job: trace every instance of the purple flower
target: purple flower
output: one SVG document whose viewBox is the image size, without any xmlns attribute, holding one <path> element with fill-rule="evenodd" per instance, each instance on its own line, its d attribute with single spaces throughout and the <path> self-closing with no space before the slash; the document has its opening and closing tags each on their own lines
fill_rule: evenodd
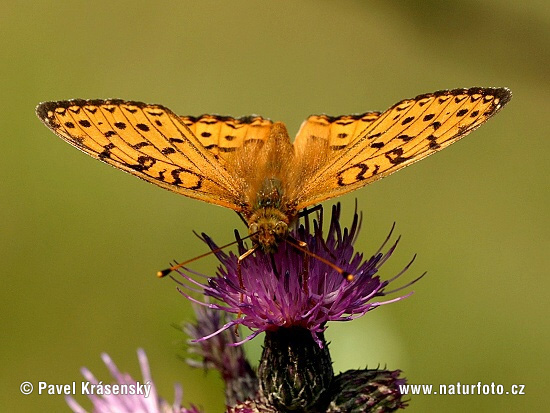
<svg viewBox="0 0 550 413">
<path fill-rule="evenodd" d="M 155 385 L 152 380 L 148 361 L 144 350 L 138 348 L 138 356 L 143 378 L 142 382 L 137 382 L 127 373 L 121 373 L 108 354 L 102 353 L 102 359 L 116 381 L 114 384 L 107 384 L 98 381 L 88 369 L 82 368 L 81 372 L 88 383 L 86 390 L 94 394 L 87 394 L 93 405 L 93 411 L 99 413 L 110 413 L 114 412 L 123 413 L 201 413 L 195 406 L 190 409 L 181 407 L 182 395 L 182 390 L 179 384 L 175 386 L 175 400 L 172 405 L 158 397 Z M 77 413 L 87 413 L 72 397 L 67 395 L 66 400 L 70 408 Z"/>
<path fill-rule="evenodd" d="M 420 278 L 392 291 L 385 291 L 386 286 L 406 271 L 415 258 L 398 274 L 389 280 L 381 280 L 377 274 L 381 266 L 389 258 L 399 242 L 399 238 L 382 253 L 391 236 L 393 229 L 377 252 L 365 261 L 363 254 L 355 252 L 353 245 L 359 232 L 361 219 L 356 211 L 351 227 L 342 229 L 340 222 L 340 203 L 333 207 L 328 233 L 324 237 L 322 209 L 318 221 L 313 219 L 313 229 L 308 218 L 298 229 L 291 232 L 288 242 L 282 242 L 274 255 L 258 252 L 242 261 L 240 276 L 238 269 L 238 256 L 232 253 L 227 254 L 217 249 L 217 245 L 204 233 L 202 238 L 214 252 L 221 264 L 215 277 L 210 278 L 186 268 L 178 270 L 184 281 L 175 280 L 184 288 L 179 291 L 190 300 L 205 306 L 235 314 L 235 318 L 229 321 L 218 330 L 197 340 L 205 340 L 233 327 L 241 324 L 251 329 L 253 333 L 241 341 L 228 345 L 238 345 L 253 338 L 262 332 L 295 327 L 308 329 L 318 346 L 323 346 L 320 335 L 325 331 L 327 321 L 348 321 L 359 317 L 376 307 L 407 298 L 412 293 L 386 300 L 376 299 L 407 287 Z M 185 290 L 199 292 L 220 302 L 202 302 L 191 297 Z M 294 245 L 298 242 L 306 242 L 308 254 L 298 250 Z M 246 252 L 249 248 L 238 238 L 239 254 Z M 191 275 L 202 277 L 202 282 L 194 280 Z M 346 279 L 345 274 L 351 274 L 353 280 Z"/>
</svg>

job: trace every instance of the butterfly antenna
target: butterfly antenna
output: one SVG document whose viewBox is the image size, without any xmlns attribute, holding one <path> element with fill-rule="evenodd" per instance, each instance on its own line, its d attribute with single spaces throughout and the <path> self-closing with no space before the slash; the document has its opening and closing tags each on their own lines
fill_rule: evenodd
<svg viewBox="0 0 550 413">
<path fill-rule="evenodd" d="M 301 218 L 306 217 L 313 213 L 318 211 L 322 212 L 322 205 L 320 204 L 309 209 L 305 208 L 298 214 L 298 218 Z"/>
<path fill-rule="evenodd" d="M 352 282 L 355 277 L 354 275 L 344 270 L 328 260 L 322 257 L 295 243 L 286 239 L 285 240 L 288 244 L 294 248 L 312 257 L 329 266 L 343 276 L 346 280 Z"/>
<path fill-rule="evenodd" d="M 239 242 L 248 238 L 253 234 L 250 235 L 232 242 L 217 248 L 195 257 L 180 263 L 174 265 L 170 267 L 163 270 L 157 272 L 157 277 L 162 278 L 170 274 L 171 272 L 202 258 L 206 257 L 211 254 L 215 254 L 235 244 L 239 243 Z"/>
<path fill-rule="evenodd" d="M 248 223 L 240 212 L 236 212 L 239 217 L 248 228 Z"/>
</svg>

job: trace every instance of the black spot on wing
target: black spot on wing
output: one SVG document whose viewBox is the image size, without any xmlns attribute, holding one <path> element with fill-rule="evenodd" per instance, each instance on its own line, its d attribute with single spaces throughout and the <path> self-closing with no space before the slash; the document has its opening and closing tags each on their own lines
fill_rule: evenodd
<svg viewBox="0 0 550 413">
<path fill-rule="evenodd" d="M 138 123 L 137 125 L 136 123 L 136 128 L 144 132 L 148 132 L 150 129 L 148 125 L 142 123 Z"/>
<path fill-rule="evenodd" d="M 407 124 L 414 120 L 414 118 L 415 117 L 411 116 L 406 118 L 401 122 L 402 125 L 406 125 Z"/>
<path fill-rule="evenodd" d="M 435 130 L 439 129 L 439 128 L 441 125 L 442 124 L 438 121 L 436 121 L 431 124 L 431 125 L 434 129 Z"/>
<path fill-rule="evenodd" d="M 106 144 L 108 145 L 103 146 L 103 150 L 102 152 L 98 154 L 98 158 L 102 160 L 111 157 L 111 150 L 115 148 L 115 145 L 112 143 Z"/>
<path fill-rule="evenodd" d="M 354 182 L 360 181 L 369 178 L 365 175 L 369 168 L 365 163 L 358 163 L 347 168 L 341 171 L 337 175 L 337 182 L 339 186 L 345 186 L 350 184 Z M 349 182 L 346 182 L 346 177 L 352 174 L 353 178 L 350 182 L 348 177 L 347 180 Z"/>
<path fill-rule="evenodd" d="M 174 185 L 181 186 L 191 190 L 199 190 L 202 186 L 203 177 L 191 171 L 184 168 L 174 169 L 171 173 L 172 177 L 174 180 Z M 190 175 L 196 180 L 193 186 L 186 187 L 183 185 L 183 181 L 181 177 L 183 175 Z"/>
<path fill-rule="evenodd" d="M 161 153 L 165 155 L 172 154 L 176 152 L 174 148 L 170 147 L 166 147 L 161 150 Z"/>
<path fill-rule="evenodd" d="M 149 169 L 156 163 L 155 159 L 147 155 L 142 155 L 137 158 L 138 164 L 128 164 L 127 166 L 130 168 L 135 170 L 139 172 L 143 172 L 148 170 Z"/>
<path fill-rule="evenodd" d="M 135 149 L 138 150 L 144 147 L 148 146 L 152 146 L 152 144 L 148 142 L 144 141 L 142 142 L 140 142 L 133 145 L 131 146 Z"/>
<path fill-rule="evenodd" d="M 429 135 L 426 139 L 429 141 L 429 145 L 427 146 L 431 149 L 435 149 L 433 150 L 440 148 L 440 144 L 436 142 L 437 138 L 437 137 L 433 135 Z"/>
<path fill-rule="evenodd" d="M 385 156 L 390 162 L 391 163 L 395 165 L 402 163 L 409 159 L 410 158 L 402 156 L 404 151 L 403 152 L 403 148 L 397 148 L 385 153 Z"/>
</svg>

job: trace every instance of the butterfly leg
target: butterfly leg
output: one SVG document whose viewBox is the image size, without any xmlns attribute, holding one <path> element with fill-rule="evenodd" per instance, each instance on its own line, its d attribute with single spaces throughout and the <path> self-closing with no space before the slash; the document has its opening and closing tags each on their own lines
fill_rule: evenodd
<svg viewBox="0 0 550 413">
<path fill-rule="evenodd" d="M 323 205 L 319 204 L 309 209 L 305 208 L 299 212 L 298 217 L 299 218 L 301 218 L 309 215 L 314 212 L 321 210 L 322 210 L 322 206 Z"/>
<path fill-rule="evenodd" d="M 323 220 L 323 206 L 319 204 L 309 209 L 305 208 L 298 213 L 297 218 L 295 222 L 295 227 L 299 229 L 300 222 L 299 224 L 300 218 L 304 218 L 304 224 L 306 232 L 310 232 L 310 224 L 309 215 L 313 213 L 317 212 L 316 217 L 321 223 Z"/>
<path fill-rule="evenodd" d="M 244 300 L 244 294 L 242 291 L 245 289 L 242 277 L 242 272 L 241 265 L 242 261 L 255 252 L 259 247 L 259 245 L 254 245 L 253 247 L 244 253 L 240 256 L 239 257 L 237 263 L 237 273 L 239 284 L 240 289 L 241 289 L 239 301 L 240 304 L 243 304 Z M 241 311 L 239 310 L 237 317 L 238 319 L 242 315 Z"/>
<path fill-rule="evenodd" d="M 274 274 L 277 279 L 281 278 L 280 277 L 279 271 L 278 271 L 275 260 L 274 255 L 273 253 L 268 254 L 270 255 L 271 266 Z"/>
<path fill-rule="evenodd" d="M 307 295 L 309 295 L 309 287 L 308 283 L 309 273 L 309 261 L 310 255 L 308 247 L 306 242 L 298 240 L 290 236 L 288 237 L 291 242 L 296 244 L 303 249 L 304 256 L 303 263 L 302 272 L 300 275 L 304 292 Z"/>
</svg>

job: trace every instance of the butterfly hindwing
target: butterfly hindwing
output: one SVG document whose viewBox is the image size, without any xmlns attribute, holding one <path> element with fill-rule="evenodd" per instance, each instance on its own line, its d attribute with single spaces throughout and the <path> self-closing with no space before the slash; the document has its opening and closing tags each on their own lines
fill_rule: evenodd
<svg viewBox="0 0 550 413">
<path fill-rule="evenodd" d="M 163 106 L 116 100 L 69 100 L 71 101 L 45 102 L 37 106 L 37 113 L 40 119 L 59 136 L 75 147 L 102 161 L 169 190 L 194 198 L 240 211 L 242 207 L 242 191 L 239 181 L 234 178 L 198 140 L 175 114 Z"/>
<path fill-rule="evenodd" d="M 380 116 L 380 112 L 368 112 L 358 115 L 348 115 L 333 117 L 326 115 L 313 115 L 308 117 L 302 124 L 294 142 L 295 147 L 299 148 L 304 145 L 304 141 L 314 139 L 321 139 L 327 141 L 330 149 L 333 151 L 344 149 L 348 144 L 371 124 Z"/>
<path fill-rule="evenodd" d="M 255 115 L 236 118 L 225 116 L 206 114 L 198 117 L 186 116 L 181 116 L 182 121 L 193 133 L 204 147 L 214 154 L 218 158 L 220 158 L 227 162 L 231 161 L 242 147 L 252 144 L 266 141 L 268 137 L 272 124 L 271 120 Z"/>
<path fill-rule="evenodd" d="M 294 200 L 297 210 L 333 197 L 352 191 L 390 174 L 444 148 L 463 137 L 486 121 L 511 99 L 510 90 L 503 88 L 472 88 L 437 92 L 402 101 L 394 105 L 371 122 L 344 148 L 331 155 L 304 184 L 299 196 Z"/>
</svg>

